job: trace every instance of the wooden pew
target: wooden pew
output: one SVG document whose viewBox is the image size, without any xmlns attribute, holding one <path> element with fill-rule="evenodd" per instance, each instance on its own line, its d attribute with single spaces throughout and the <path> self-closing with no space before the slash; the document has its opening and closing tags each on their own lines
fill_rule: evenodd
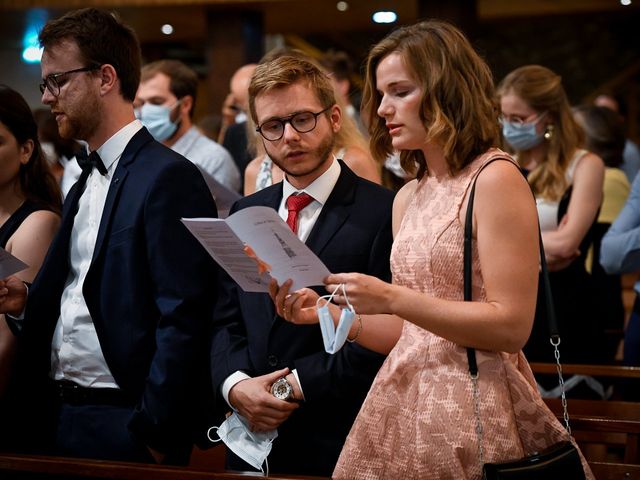
<svg viewBox="0 0 640 480">
<path fill-rule="evenodd" d="M 216 472 L 188 467 L 175 467 L 134 463 L 79 459 L 72 458 L 0 453 L 0 478 L 7 479 L 51 480 L 71 480 L 75 478 L 94 479 L 129 480 L 245 480 L 249 478 L 262 477 L 261 473 L 240 473 Z M 320 480 L 322 477 L 270 475 L 268 479 L 279 480 Z"/>
<path fill-rule="evenodd" d="M 0 453 L 0 477 L 15 480 L 73 480 L 74 478 L 124 480 L 246 480 L 251 478 L 262 477 L 258 474 L 246 474 L 205 471 L 189 468 L 159 466 L 130 463 L 41 456 L 34 456 Z M 591 469 L 598 480 L 640 480 L 640 466 L 610 463 L 590 462 Z M 322 477 L 288 476 L 270 476 L 265 478 L 276 480 L 322 480 Z"/>
<path fill-rule="evenodd" d="M 562 364 L 562 369 L 563 375 L 570 375 L 574 374 L 585 375 L 590 375 L 596 377 L 619 378 L 625 378 L 640 379 L 640 367 L 632 367 L 616 365 L 599 365 L 577 364 Z M 550 374 L 555 375 L 557 372 L 555 363 L 544 363 L 532 362 L 530 365 L 534 374 Z"/>
<path fill-rule="evenodd" d="M 568 399 L 568 408 L 573 436 L 580 445 L 600 444 L 624 450 L 623 459 L 624 463 L 635 464 L 640 464 L 640 403 L 630 402 Z M 560 399 L 552 399 L 546 398 L 545 402 L 562 422 L 563 411 Z M 587 460 L 600 460 L 603 458 L 589 458 L 589 449 L 583 449 Z"/>
<path fill-rule="evenodd" d="M 612 463 L 594 462 L 588 462 L 596 479 L 601 480 L 640 480 L 640 465 L 633 465 Z"/>
<path fill-rule="evenodd" d="M 640 476 L 640 406 L 640 402 L 630 402 L 614 400 L 594 400 L 568 399 L 568 409 L 573 436 L 580 446 L 588 461 L 592 462 L 599 471 L 596 478 L 632 478 L 634 474 Z M 620 379 L 640 379 L 640 368 L 611 365 L 598 365 L 562 364 L 563 374 L 570 375 L 575 374 Z M 556 374 L 556 365 L 552 363 L 532 363 L 531 368 L 535 374 Z M 563 412 L 560 398 L 544 398 L 546 403 L 562 422 Z M 606 462 L 613 458 L 618 458 L 627 465 Z M 625 472 L 632 476 L 624 476 Z"/>
</svg>

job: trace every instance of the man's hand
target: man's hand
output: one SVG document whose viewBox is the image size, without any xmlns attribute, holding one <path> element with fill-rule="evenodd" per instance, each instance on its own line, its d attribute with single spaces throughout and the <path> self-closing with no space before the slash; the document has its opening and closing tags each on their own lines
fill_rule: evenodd
<svg viewBox="0 0 640 480">
<path fill-rule="evenodd" d="M 278 379 L 288 374 L 289 370 L 285 369 L 261 376 L 242 380 L 232 387 L 229 393 L 229 400 L 231 404 L 242 416 L 248 420 L 253 431 L 269 431 L 277 428 L 300 406 L 294 402 L 289 402 L 275 398 L 271 392 L 271 386 Z"/>
<path fill-rule="evenodd" d="M 0 313 L 6 313 L 17 317 L 21 315 L 24 310 L 26 303 L 28 290 L 22 280 L 15 276 L 11 276 L 0 281 Z"/>
</svg>

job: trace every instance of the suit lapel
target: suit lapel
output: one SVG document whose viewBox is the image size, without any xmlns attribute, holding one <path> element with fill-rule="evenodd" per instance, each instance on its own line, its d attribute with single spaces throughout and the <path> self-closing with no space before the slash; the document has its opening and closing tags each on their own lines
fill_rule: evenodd
<svg viewBox="0 0 640 480">
<path fill-rule="evenodd" d="M 328 243 L 349 217 L 350 212 L 347 206 L 354 202 L 356 179 L 355 174 L 340 160 L 341 173 L 306 242 L 307 246 L 319 257 Z"/>
<path fill-rule="evenodd" d="M 115 204 L 129 171 L 128 166 L 135 158 L 142 147 L 153 139 L 146 129 L 147 128 L 143 128 L 135 134 L 125 148 L 121 156 L 115 171 L 106 197 L 93 255 L 92 264 L 102 251 L 105 238 L 113 217 Z"/>
</svg>

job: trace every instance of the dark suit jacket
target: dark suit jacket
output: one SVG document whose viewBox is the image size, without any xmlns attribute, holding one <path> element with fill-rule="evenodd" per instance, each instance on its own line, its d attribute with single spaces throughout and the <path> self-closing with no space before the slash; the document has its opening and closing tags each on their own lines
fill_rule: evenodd
<svg viewBox="0 0 640 480">
<path fill-rule="evenodd" d="M 216 265 L 180 221 L 181 217 L 216 216 L 216 206 L 197 167 L 183 157 L 160 144 L 143 128 L 134 136 L 126 147 L 115 170 L 107 196 L 91 264 L 83 286 L 83 294 L 91 314 L 105 359 L 119 387 L 137 406 L 129 424 L 131 431 L 144 443 L 162 452 L 169 453 L 192 443 L 193 417 L 198 372 L 203 372 L 202 364 L 208 365 L 208 337 L 216 290 Z M 70 192 L 65 203 L 61 228 L 29 293 L 19 356 L 20 376 L 28 395 L 25 402 L 36 401 L 32 415 L 43 409 L 43 392 L 49 376 L 52 334 L 60 314 L 60 301 L 69 269 L 69 230 L 65 227 L 75 214 L 69 207 L 79 194 L 75 185 Z"/>
<path fill-rule="evenodd" d="M 214 390 L 220 405 L 227 406 L 219 389 L 229 375 L 240 369 L 251 376 L 259 376 L 286 367 L 297 370 L 305 398 L 301 406 L 278 429 L 278 435 L 268 460 L 270 471 L 274 472 L 330 476 L 345 439 L 384 356 L 361 347 L 356 343 L 348 343 L 334 356 L 324 351 L 319 325 L 296 326 L 276 316 L 271 299 L 267 294 L 243 292 L 230 278 L 223 275 L 223 285 L 216 311 L 211 363 Z M 357 176 L 341 161 L 341 174 L 306 243 L 332 272 L 360 272 L 390 280 L 389 260 L 392 241 L 391 226 L 392 192 Z M 251 206 L 269 206 L 278 210 L 282 197 L 282 184 L 279 183 L 238 201 L 231 212 Z"/>
</svg>

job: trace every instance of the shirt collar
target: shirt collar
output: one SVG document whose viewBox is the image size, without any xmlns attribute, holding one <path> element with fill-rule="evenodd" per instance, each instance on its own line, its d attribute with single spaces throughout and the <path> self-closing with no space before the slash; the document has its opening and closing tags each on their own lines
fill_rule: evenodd
<svg viewBox="0 0 640 480">
<path fill-rule="evenodd" d="M 340 175 L 341 168 L 334 155 L 331 166 L 324 173 L 305 188 L 301 190 L 297 189 L 289 183 L 285 176 L 283 183 L 283 199 L 287 199 L 291 194 L 295 193 L 306 192 L 322 205 L 325 204 L 334 187 L 337 182 Z"/>
<path fill-rule="evenodd" d="M 120 158 L 125 148 L 132 138 L 142 127 L 142 123 L 136 119 L 122 128 L 111 137 L 102 145 L 96 150 L 106 168 L 110 170 L 111 165 Z"/>
</svg>

